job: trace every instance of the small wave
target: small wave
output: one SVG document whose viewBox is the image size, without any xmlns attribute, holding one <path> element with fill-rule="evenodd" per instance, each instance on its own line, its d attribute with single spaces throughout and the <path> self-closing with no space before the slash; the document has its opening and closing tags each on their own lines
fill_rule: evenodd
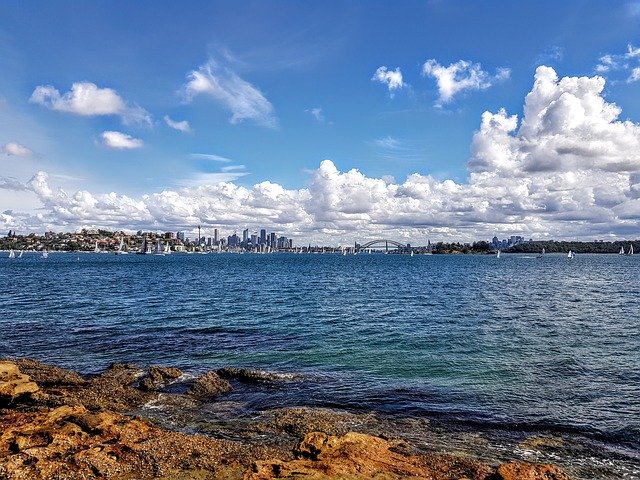
<svg viewBox="0 0 640 480">
<path fill-rule="evenodd" d="M 224 378 L 229 378 L 248 383 L 267 382 L 271 382 L 294 381 L 303 379 L 303 375 L 298 373 L 265 371 L 257 369 L 238 368 L 230 367 L 225 367 L 217 370 L 216 373 Z"/>
</svg>

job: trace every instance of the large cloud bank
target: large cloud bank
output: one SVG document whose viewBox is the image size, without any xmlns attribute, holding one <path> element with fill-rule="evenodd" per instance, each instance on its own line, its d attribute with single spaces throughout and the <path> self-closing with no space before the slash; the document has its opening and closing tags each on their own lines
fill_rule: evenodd
<svg viewBox="0 0 640 480">
<path fill-rule="evenodd" d="M 640 125 L 619 119 L 621 109 L 603 98 L 604 79 L 600 77 L 566 77 L 559 80 L 553 68 L 538 67 L 533 88 L 526 98 L 522 120 L 503 111 L 482 114 L 481 125 L 472 140 L 468 183 L 441 181 L 429 175 L 412 174 L 402 184 L 368 177 L 357 170 L 340 172 L 330 160 L 326 160 L 313 172 L 306 188 L 289 190 L 268 181 L 246 188 L 229 182 L 155 193 L 136 199 L 114 193 L 98 195 L 83 191 L 70 194 L 53 188 L 46 173 L 37 173 L 25 187 L 38 195 L 44 206 L 44 212 L 35 216 L 6 212 L 0 215 L 0 226 L 22 230 L 50 228 L 67 229 L 85 225 L 135 229 L 189 229 L 198 224 L 231 232 L 236 229 L 264 227 L 297 238 L 301 243 L 310 241 L 331 244 L 382 237 L 422 244 L 429 240 L 473 240 L 515 234 L 536 238 L 594 238 L 638 236 L 640 211 Z"/>
</svg>

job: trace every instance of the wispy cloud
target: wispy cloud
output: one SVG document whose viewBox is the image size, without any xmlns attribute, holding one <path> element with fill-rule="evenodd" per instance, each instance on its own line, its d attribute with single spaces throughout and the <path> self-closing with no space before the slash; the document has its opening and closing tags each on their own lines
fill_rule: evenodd
<svg viewBox="0 0 640 480">
<path fill-rule="evenodd" d="M 112 149 L 136 149 L 141 148 L 145 145 L 142 140 L 134 138 L 130 135 L 115 131 L 104 131 L 101 135 L 103 145 Z"/>
<path fill-rule="evenodd" d="M 455 95 L 466 90 L 482 90 L 487 89 L 497 83 L 505 81 L 509 78 L 511 73 L 510 69 L 503 67 L 498 68 L 495 75 L 491 75 L 482 69 L 481 64 L 462 60 L 451 64 L 447 67 L 441 65 L 434 59 L 430 59 L 423 64 L 422 72 L 424 76 L 435 78 L 438 87 L 439 97 L 435 106 L 440 106 L 451 101 Z"/>
<path fill-rule="evenodd" d="M 221 167 L 220 170 L 223 172 L 228 172 L 241 170 L 245 170 L 246 168 L 246 166 L 241 164 L 239 165 L 230 165 Z"/>
<path fill-rule="evenodd" d="M 0 147 L 0 153 L 10 156 L 29 157 L 33 155 L 33 151 L 26 147 L 16 142 L 8 142 L 8 143 Z"/>
<path fill-rule="evenodd" d="M 389 136 L 386 137 L 375 139 L 371 142 L 374 146 L 387 149 L 397 149 L 402 146 L 402 142 L 396 138 Z"/>
<path fill-rule="evenodd" d="M 222 183 L 232 182 L 247 175 L 247 172 L 238 172 L 232 171 L 228 172 L 198 173 L 179 182 L 183 187 L 197 187 L 215 185 Z"/>
<path fill-rule="evenodd" d="M 183 133 L 191 133 L 192 131 L 188 121 L 187 120 L 179 121 L 175 121 L 171 119 L 168 115 L 164 115 L 164 120 L 167 126 Z"/>
<path fill-rule="evenodd" d="M 305 112 L 312 116 L 314 118 L 320 123 L 325 123 L 326 119 L 322 111 L 322 108 L 316 107 L 317 108 L 306 109 Z"/>
<path fill-rule="evenodd" d="M 30 190 L 29 186 L 23 183 L 12 177 L 0 177 L 0 189 L 15 191 L 28 191 Z"/>
<path fill-rule="evenodd" d="M 543 64 L 548 64 L 554 62 L 559 62 L 563 60 L 564 56 L 564 48 L 557 46 L 551 46 L 535 58 L 535 66 Z"/>
<path fill-rule="evenodd" d="M 640 49 L 628 43 L 627 51 L 621 54 L 607 54 L 600 57 L 599 62 L 595 67 L 595 71 L 600 74 L 610 76 L 615 72 L 623 72 L 626 77 L 626 83 L 633 83 L 640 80 Z"/>
<path fill-rule="evenodd" d="M 260 90 L 247 81 L 243 79 L 228 66 L 223 65 L 213 59 L 187 75 L 188 81 L 183 88 L 183 94 L 186 101 L 191 102 L 198 96 L 204 95 L 212 98 L 232 113 L 230 121 L 233 125 L 246 120 L 250 120 L 262 126 L 269 128 L 277 128 L 278 122 L 275 116 L 273 107 Z"/>
<path fill-rule="evenodd" d="M 401 139 L 390 136 L 387 136 L 366 142 L 373 147 L 377 157 L 389 160 L 397 160 L 401 159 L 410 161 L 420 159 L 424 159 L 426 156 L 426 151 L 414 142 L 405 139 Z"/>
<path fill-rule="evenodd" d="M 400 90 L 406 85 L 403 80 L 403 76 L 399 67 L 397 67 L 395 71 L 388 70 L 386 66 L 381 66 L 375 72 L 371 79 L 373 81 L 377 81 L 381 83 L 386 85 L 388 89 L 390 97 L 393 98 L 396 90 Z"/>
<path fill-rule="evenodd" d="M 217 162 L 226 163 L 232 163 L 234 160 L 218 155 L 212 154 L 194 153 L 189 155 L 192 156 L 190 157 L 201 159 L 209 160 Z"/>
<path fill-rule="evenodd" d="M 151 114 L 139 106 L 129 104 L 120 97 L 115 90 L 108 88 L 99 88 L 96 84 L 89 82 L 77 82 L 72 85 L 71 90 L 62 95 L 57 89 L 50 85 L 38 86 L 31 95 L 30 101 L 54 110 L 84 116 L 92 116 L 113 115 L 120 116 L 124 124 L 139 124 L 152 125 L 152 119 Z"/>
</svg>

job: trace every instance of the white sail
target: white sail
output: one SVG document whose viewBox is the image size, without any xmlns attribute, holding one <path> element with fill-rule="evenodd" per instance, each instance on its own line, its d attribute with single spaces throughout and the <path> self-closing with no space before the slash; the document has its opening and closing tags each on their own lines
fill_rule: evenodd
<svg viewBox="0 0 640 480">
<path fill-rule="evenodd" d="M 501 254 L 501 252 L 502 251 L 498 250 L 496 256 L 496 258 L 500 258 Z"/>
<path fill-rule="evenodd" d="M 163 251 L 166 255 L 171 254 L 171 249 L 169 243 L 168 243 L 164 246 L 164 250 Z"/>
<path fill-rule="evenodd" d="M 633 244 L 630 244 L 628 253 L 626 254 L 629 255 L 633 255 L 634 253 L 633 248 Z"/>
<path fill-rule="evenodd" d="M 621 247 L 619 253 L 619 255 L 623 255 L 625 254 L 624 249 L 624 247 Z"/>
<path fill-rule="evenodd" d="M 48 252 L 47 250 L 43 250 L 42 254 L 42 258 L 46 258 L 44 259 L 48 258 Z"/>
<path fill-rule="evenodd" d="M 155 247 L 154 252 L 153 250 L 154 255 L 164 255 L 163 248 L 161 240 L 158 240 Z"/>
<path fill-rule="evenodd" d="M 120 238 L 120 242 L 117 252 L 116 250 L 116 255 L 121 255 L 128 254 L 128 250 L 127 252 L 124 248 L 124 238 L 122 237 Z"/>
<path fill-rule="evenodd" d="M 21 250 L 18 256 L 18 258 L 22 258 L 23 254 L 23 251 Z"/>
<path fill-rule="evenodd" d="M 97 253 L 101 252 L 100 251 L 99 244 L 98 246 L 98 241 L 96 241 L 95 244 L 94 252 Z"/>
<path fill-rule="evenodd" d="M 541 254 L 543 255 L 547 252 L 545 252 L 545 249 L 543 246 Z"/>
<path fill-rule="evenodd" d="M 567 255 L 568 260 L 569 259 L 573 259 L 575 257 L 575 253 L 571 250 L 570 249 Z"/>
<path fill-rule="evenodd" d="M 9 257 L 7 257 L 12 259 L 15 258 L 15 253 L 12 248 L 9 253 Z"/>
</svg>

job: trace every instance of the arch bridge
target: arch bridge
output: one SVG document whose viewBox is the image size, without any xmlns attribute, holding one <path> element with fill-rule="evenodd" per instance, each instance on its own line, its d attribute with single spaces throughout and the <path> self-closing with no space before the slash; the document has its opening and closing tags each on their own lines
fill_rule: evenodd
<svg viewBox="0 0 640 480">
<path fill-rule="evenodd" d="M 377 239 L 368 242 L 364 244 L 357 246 L 359 251 L 365 250 L 374 246 L 380 246 L 384 245 L 385 251 L 389 251 L 389 245 L 393 245 L 399 250 L 405 251 L 410 249 L 407 244 L 402 244 L 402 243 L 387 239 Z"/>
</svg>

